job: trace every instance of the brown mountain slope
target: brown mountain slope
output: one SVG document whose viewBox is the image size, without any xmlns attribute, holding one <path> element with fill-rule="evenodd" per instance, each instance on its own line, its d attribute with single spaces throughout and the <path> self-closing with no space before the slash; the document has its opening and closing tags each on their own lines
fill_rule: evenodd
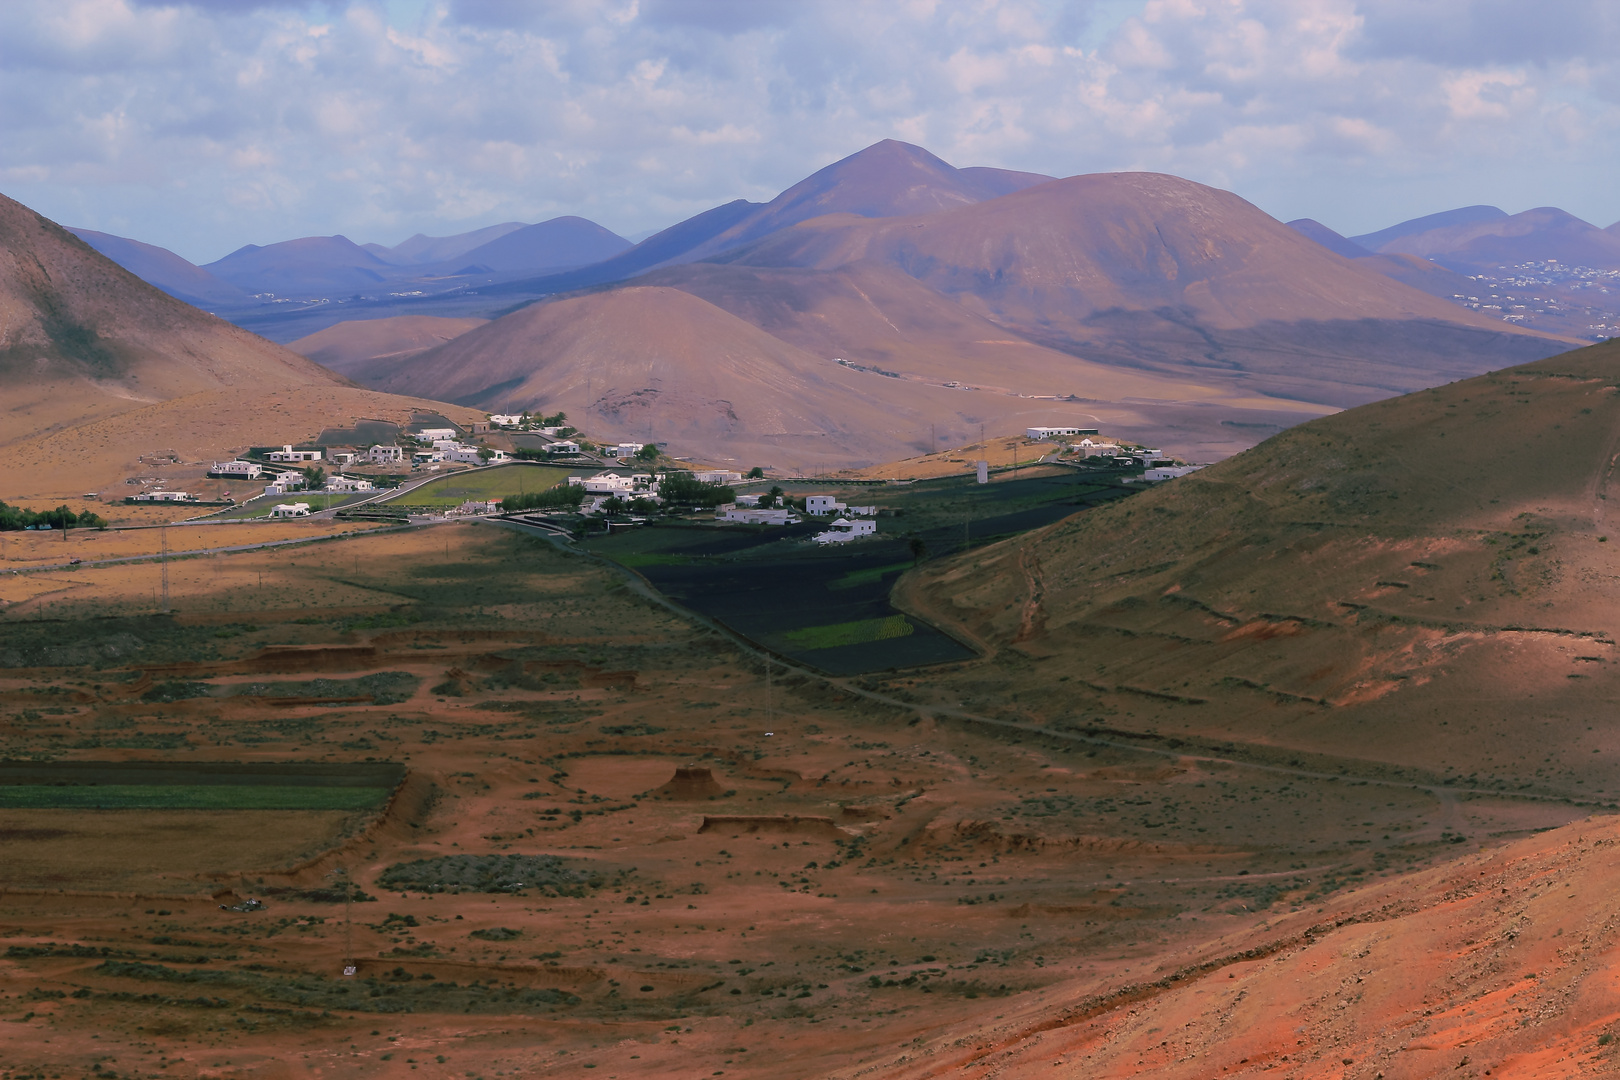
<svg viewBox="0 0 1620 1080">
<path fill-rule="evenodd" d="M 921 1053 L 909 1048 L 873 1071 L 896 1080 L 953 1075 L 992 1075 L 1010 1080 L 1054 1076 L 1096 1078 L 1318 1077 L 1411 1080 L 1428 1077 L 1563 1077 L 1612 1074 L 1616 1063 L 1614 971 L 1620 957 L 1612 931 L 1620 827 L 1609 817 L 1581 822 L 1434 870 L 1405 875 L 1192 949 L 1178 948 L 1136 965 L 1054 988 L 1019 1011 L 999 1006 L 994 1022 L 962 1023 L 937 1035 Z"/>
<path fill-rule="evenodd" d="M 186 480 L 168 478 L 199 474 L 198 464 L 233 457 L 248 448 L 311 439 L 325 428 L 350 427 L 361 418 L 407 424 L 418 413 L 438 413 L 461 425 L 483 419 L 484 413 L 424 399 L 396 396 L 349 386 L 297 385 L 277 388 L 227 389 L 205 391 L 31 434 L 5 444 L 10 467 L 4 499 L 52 506 L 65 502 L 77 509 L 88 506 L 108 515 L 105 505 L 139 489 L 125 486 L 124 480 L 138 476 L 157 477 L 182 488 L 195 490 Z M 191 469 L 156 470 L 140 461 L 171 455 Z M 101 493 L 102 499 L 92 506 L 77 497 L 91 491 Z"/>
<path fill-rule="evenodd" d="M 681 261 L 697 259 L 750 242 L 805 220 L 835 213 L 846 213 L 868 218 L 885 218 L 926 213 L 980 202 L 1052 180 L 1049 176 L 987 168 L 958 169 L 920 147 L 888 138 L 828 166 L 792 186 L 742 220 L 685 255 Z"/>
<path fill-rule="evenodd" d="M 1055 724 L 1097 724 L 1166 739 L 1216 740 L 1274 756 L 1315 755 L 1352 774 L 1407 768 L 1492 790 L 1523 790 L 1544 797 L 1620 801 L 1620 738 L 1609 704 L 1620 686 L 1620 520 L 1611 508 L 1614 458 L 1620 444 L 1620 346 L 1609 343 L 1300 425 L 1203 472 L 1015 542 L 928 567 L 901 588 L 907 602 L 949 621 L 991 648 L 995 657 L 968 674 L 942 677 L 942 694 L 972 684 L 974 697 L 1016 695 L 1016 714 Z"/>
<path fill-rule="evenodd" d="M 1246 381 L 1257 391 L 1339 405 L 1352 404 L 1560 350 L 1572 343 L 1532 334 L 1457 308 L 1330 252 L 1230 193 L 1158 174 L 1105 174 L 1055 181 L 982 203 L 913 218 L 870 220 L 841 215 L 809 221 L 716 260 L 755 267 L 831 269 L 864 259 L 894 266 L 973 310 L 1048 347 L 1114 363 L 1204 379 Z"/>
<path fill-rule="evenodd" d="M 1495 272 L 1501 267 L 1534 261 L 1552 260 L 1567 265 L 1611 269 L 1620 268 L 1620 238 L 1555 207 L 1540 207 L 1517 214 L 1439 226 L 1389 239 L 1375 250 L 1384 253 L 1404 253 L 1422 256 L 1464 273 Z"/>
<path fill-rule="evenodd" d="M 202 391 L 297 386 L 341 386 L 344 380 L 306 359 L 185 304 L 136 278 L 60 227 L 19 204 L 0 195 L 0 386 L 5 390 L 1 445 L 48 429 Z"/>
<path fill-rule="evenodd" d="M 385 373 L 401 360 L 442 344 L 488 322 L 479 318 L 446 318 L 427 316 L 398 316 L 384 319 L 345 321 L 289 343 L 287 348 L 341 374 L 364 382 Z"/>
<path fill-rule="evenodd" d="M 653 285 L 617 289 L 524 308 L 367 380 L 380 390 L 436 396 L 494 411 L 562 411 L 597 438 L 665 440 L 674 452 L 699 458 L 806 468 L 873 464 L 979 438 L 981 423 L 993 431 L 1064 421 L 1143 431 L 1156 424 L 1142 402 L 1172 403 L 1185 410 L 1205 409 L 1204 438 L 1239 411 L 1287 424 L 1311 413 L 1311 406 L 1286 401 L 1246 399 L 1144 373 L 1120 371 L 1012 340 L 983 320 L 893 272 L 797 275 L 798 299 L 822 306 L 798 319 L 797 328 L 861 321 L 854 339 L 802 333 L 805 344 L 818 347 L 884 333 L 908 368 L 904 378 L 838 365 L 839 352 L 811 353 L 693 294 L 700 289 L 771 325 L 782 295 L 768 288 L 755 307 L 729 290 L 724 267 L 672 275 L 694 291 Z M 876 292 L 895 284 L 923 295 L 899 306 L 910 325 L 895 326 L 858 292 L 863 282 Z M 968 390 L 943 384 L 975 375 L 996 379 Z M 933 350 L 959 332 L 965 338 L 954 351 Z M 863 360 L 890 355 L 879 348 L 851 352 Z M 756 282 L 746 273 L 736 278 L 741 290 Z"/>
</svg>

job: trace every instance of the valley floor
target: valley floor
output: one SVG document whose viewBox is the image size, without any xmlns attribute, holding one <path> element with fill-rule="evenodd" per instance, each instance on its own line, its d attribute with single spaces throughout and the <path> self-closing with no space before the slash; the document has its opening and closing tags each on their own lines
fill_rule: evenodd
<svg viewBox="0 0 1620 1080">
<path fill-rule="evenodd" d="M 970 678 L 977 660 L 941 672 L 834 679 L 783 667 L 675 614 L 611 567 L 494 526 L 458 524 L 171 563 L 172 616 L 154 613 L 155 563 L 84 568 L 61 590 L 11 594 L 0 627 L 0 759 L 36 761 L 401 763 L 407 777 L 378 809 L 244 809 L 217 793 L 208 809 L 65 801 L 86 789 L 0 787 L 0 1033 L 6 1077 L 45 1076 L 656 1076 L 1373 1075 L 1561 1075 L 1607 1064 L 1616 999 L 1610 971 L 1613 825 L 1575 802 L 1453 790 L 1397 775 L 1344 780 L 1320 763 L 1268 765 L 1208 746 L 1151 746 L 1095 729 L 1043 730 L 997 716 L 1005 702 L 941 703 L 930 692 L 937 677 Z M 344 875 L 364 893 L 345 919 Z"/>
</svg>

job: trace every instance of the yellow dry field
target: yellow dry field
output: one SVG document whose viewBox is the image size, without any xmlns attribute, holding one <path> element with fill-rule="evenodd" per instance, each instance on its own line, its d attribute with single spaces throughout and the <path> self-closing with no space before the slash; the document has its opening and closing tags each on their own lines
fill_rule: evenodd
<svg viewBox="0 0 1620 1080">
<path fill-rule="evenodd" d="M 975 473 L 978 461 L 987 461 L 994 469 L 1034 464 L 1042 457 L 1059 449 L 1058 443 L 1034 443 L 1021 437 L 991 437 L 983 442 L 859 470 L 836 474 L 868 479 L 924 479 Z"/>
<path fill-rule="evenodd" d="M 65 531 L 0 533 L 0 575 L 10 570 L 65 563 L 75 558 L 88 561 L 158 555 L 167 547 L 171 559 L 221 548 L 280 541 L 346 535 L 370 531 L 377 527 L 371 523 L 322 520 L 307 521 L 268 521 L 248 523 L 189 525 L 139 529 L 76 529 Z"/>
<path fill-rule="evenodd" d="M 139 489 L 124 482 L 139 476 L 199 478 L 209 461 L 231 459 L 249 447 L 304 442 L 326 428 L 349 427 L 358 419 L 375 419 L 406 424 L 417 411 L 439 413 L 460 424 L 483 419 L 483 413 L 461 407 L 345 386 L 290 386 L 281 390 L 213 390 L 138 406 L 120 413 L 67 424 L 53 424 L 48 413 L 30 417 L 23 437 L 3 442 L 8 456 L 7 482 L 0 499 L 37 507 L 82 503 L 81 495 L 93 492 L 114 501 Z M 252 485 L 212 480 L 206 488 L 210 493 L 225 485 L 240 493 Z M 150 462 L 171 456 L 191 467 L 178 470 L 173 466 L 151 467 Z M 124 513 L 122 503 L 106 508 L 94 507 L 105 516 Z M 71 396 L 64 396 L 64 410 L 77 408 Z"/>
</svg>

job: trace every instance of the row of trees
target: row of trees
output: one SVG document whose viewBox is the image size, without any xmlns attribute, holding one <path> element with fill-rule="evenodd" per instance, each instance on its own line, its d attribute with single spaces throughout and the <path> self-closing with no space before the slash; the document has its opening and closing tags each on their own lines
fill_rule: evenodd
<svg viewBox="0 0 1620 1080">
<path fill-rule="evenodd" d="M 90 528 L 106 529 L 108 522 L 93 512 L 76 513 L 64 505 L 53 510 L 37 511 L 0 502 L 0 531 L 17 531 L 31 528 L 46 527 L 53 529 Z"/>
<path fill-rule="evenodd" d="M 734 488 L 724 484 L 698 481 L 688 472 L 670 472 L 660 481 L 658 493 L 667 505 L 711 508 L 735 501 Z"/>
<path fill-rule="evenodd" d="M 506 496 L 499 504 L 503 512 L 510 512 L 533 509 L 548 509 L 577 508 L 586 496 L 582 485 L 573 485 L 565 482 L 538 492 Z"/>
</svg>

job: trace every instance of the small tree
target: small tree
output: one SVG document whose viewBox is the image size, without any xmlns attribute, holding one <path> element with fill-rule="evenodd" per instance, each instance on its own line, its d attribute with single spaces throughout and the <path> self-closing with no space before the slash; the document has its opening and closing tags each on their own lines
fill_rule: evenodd
<svg viewBox="0 0 1620 1080">
<path fill-rule="evenodd" d="M 908 542 L 910 552 L 915 566 L 927 557 L 927 548 L 925 543 L 921 537 L 917 536 L 911 536 Z"/>
<path fill-rule="evenodd" d="M 490 448 L 486 446 L 482 446 L 477 450 L 477 455 L 481 462 L 487 463 L 494 458 L 495 452 Z"/>
<path fill-rule="evenodd" d="M 747 479 L 759 479 L 764 477 L 764 472 L 762 468 L 757 466 L 750 469 L 746 475 Z"/>
<path fill-rule="evenodd" d="M 326 476 L 324 469 L 318 466 L 311 465 L 302 470 L 302 475 L 305 481 L 305 486 L 311 490 L 317 490 L 324 487 Z"/>
<path fill-rule="evenodd" d="M 656 445 L 650 443 L 642 446 L 635 455 L 637 459 L 648 462 L 655 461 L 659 456 L 659 451 Z"/>
</svg>

